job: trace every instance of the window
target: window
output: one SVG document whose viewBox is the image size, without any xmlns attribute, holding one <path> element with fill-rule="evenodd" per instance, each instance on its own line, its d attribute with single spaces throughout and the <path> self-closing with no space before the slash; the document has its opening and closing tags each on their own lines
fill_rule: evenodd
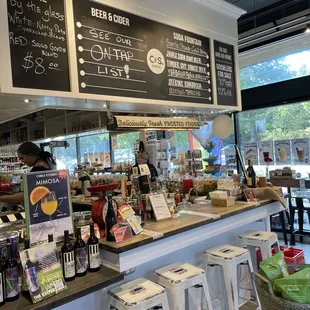
<svg viewBox="0 0 310 310">
<path fill-rule="evenodd" d="M 130 161 L 133 165 L 135 162 L 135 153 L 134 151 L 135 143 L 140 140 L 140 133 L 138 132 L 129 132 L 131 133 L 117 134 L 116 136 L 117 142 L 115 146 L 114 153 L 114 161 L 115 163 L 120 162 L 126 162 Z"/>
<path fill-rule="evenodd" d="M 243 68 L 241 68 L 240 73 L 241 89 L 246 89 L 260 86 L 296 78 L 305 76 L 310 75 L 310 50 L 304 50 L 291 54 L 273 59 L 260 63 Z"/>
<path fill-rule="evenodd" d="M 101 164 L 105 167 L 111 167 L 110 147 L 109 140 L 109 133 L 102 133 L 104 134 L 99 134 L 87 136 L 80 137 L 80 155 L 82 164 L 87 162 L 90 163 L 97 162 Z"/>
<path fill-rule="evenodd" d="M 257 142 L 283 140 L 287 140 L 305 138 L 310 138 L 310 101 L 296 104 L 284 105 L 275 107 L 249 111 L 241 112 L 239 115 L 240 140 L 242 148 L 246 142 Z M 292 159 L 289 163 L 285 164 L 278 163 L 273 160 L 269 167 L 272 170 L 286 166 L 294 165 L 294 170 L 301 173 L 303 177 L 308 177 L 307 173 L 308 169 L 305 168 L 306 161 L 304 164 L 300 164 L 294 160 L 294 156 L 293 154 L 296 149 L 296 146 L 292 146 L 292 141 L 289 142 L 291 146 L 290 150 L 292 154 Z M 257 167 L 258 172 L 264 176 L 266 165 L 262 161 Z M 309 149 L 307 146 L 307 153 L 309 153 Z M 278 150 L 274 149 L 274 153 Z"/>
<path fill-rule="evenodd" d="M 67 139 L 63 138 L 62 140 L 64 140 L 68 142 L 69 143 L 69 147 L 65 148 L 61 147 L 56 147 L 52 150 L 56 158 L 57 168 L 58 169 L 67 169 L 71 172 L 73 172 L 74 168 L 77 167 L 77 157 L 76 144 L 76 140 L 75 138 Z"/>
</svg>

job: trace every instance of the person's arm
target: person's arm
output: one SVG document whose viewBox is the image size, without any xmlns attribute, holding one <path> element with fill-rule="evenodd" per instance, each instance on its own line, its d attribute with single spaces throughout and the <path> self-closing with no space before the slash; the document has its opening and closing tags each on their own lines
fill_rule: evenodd
<svg viewBox="0 0 310 310">
<path fill-rule="evenodd" d="M 13 203 L 11 204 L 18 203 L 23 203 L 24 201 L 24 196 L 23 192 L 19 192 L 21 193 L 17 193 L 10 195 L 6 195 L 0 196 L 0 202 Z"/>
</svg>

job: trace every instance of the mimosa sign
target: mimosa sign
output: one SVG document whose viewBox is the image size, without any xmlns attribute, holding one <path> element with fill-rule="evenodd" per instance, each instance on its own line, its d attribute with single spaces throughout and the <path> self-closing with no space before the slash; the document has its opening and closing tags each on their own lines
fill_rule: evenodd
<svg viewBox="0 0 310 310">
<path fill-rule="evenodd" d="M 56 239 L 63 236 L 63 231 L 68 229 L 71 234 L 73 232 L 72 217 L 72 210 L 70 196 L 69 176 L 67 170 L 57 170 L 53 171 L 47 171 L 31 173 L 26 174 L 23 180 L 24 184 L 24 194 L 26 214 L 27 231 L 31 244 L 42 242 L 47 240 L 49 234 L 53 234 L 54 238 Z"/>
</svg>

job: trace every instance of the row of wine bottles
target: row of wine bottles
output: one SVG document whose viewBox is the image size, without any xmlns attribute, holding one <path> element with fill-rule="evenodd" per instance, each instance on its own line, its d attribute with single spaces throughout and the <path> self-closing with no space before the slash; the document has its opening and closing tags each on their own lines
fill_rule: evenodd
<svg viewBox="0 0 310 310">
<path fill-rule="evenodd" d="M 74 280 L 76 276 L 79 277 L 86 276 L 87 270 L 91 272 L 95 272 L 100 270 L 99 240 L 94 233 L 94 226 L 92 223 L 90 226 L 90 236 L 86 245 L 81 236 L 81 228 L 78 227 L 76 233 L 77 238 L 74 246 L 70 241 L 68 229 L 64 233 L 64 243 L 61 249 L 61 260 L 63 273 L 65 281 L 70 281 Z"/>
<path fill-rule="evenodd" d="M 100 271 L 99 239 L 94 235 L 94 225 L 91 223 L 90 230 L 90 236 L 86 245 L 81 236 L 81 228 L 77 227 L 77 239 L 73 245 L 70 241 L 68 229 L 64 233 L 64 243 L 61 249 L 61 261 L 63 273 L 65 281 L 70 281 L 74 280 L 76 276 L 81 277 L 86 275 L 87 271 L 92 272 Z M 7 259 L 0 262 L 0 306 L 4 305 L 5 303 L 19 299 L 19 277 L 20 265 L 16 258 L 16 252 L 15 245 L 9 238 L 7 241 Z M 25 274 L 30 275 L 32 285 L 39 288 L 39 285 L 35 285 L 37 276 L 34 263 L 31 261 L 28 251 L 26 253 Z M 29 294 L 25 276 L 23 273 L 22 286 L 21 287 L 23 294 Z M 24 245 L 26 250 L 30 248 L 30 241 L 26 239 Z M 48 235 L 48 242 L 53 242 L 53 235 Z M 32 293 L 36 293 L 34 287 L 32 287 Z"/>
</svg>

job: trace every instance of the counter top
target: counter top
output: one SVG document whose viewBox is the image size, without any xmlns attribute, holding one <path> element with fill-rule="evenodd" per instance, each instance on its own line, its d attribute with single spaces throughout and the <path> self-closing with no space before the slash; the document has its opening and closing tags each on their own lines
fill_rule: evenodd
<svg viewBox="0 0 310 310">
<path fill-rule="evenodd" d="M 47 299 L 35 304 L 33 304 L 30 298 L 27 298 L 21 294 L 19 300 L 12 302 L 8 302 L 0 309 L 7 310 L 47 310 L 55 308 L 72 301 L 94 292 L 113 284 L 122 281 L 125 277 L 120 273 L 111 269 L 101 266 L 101 270 L 95 273 L 88 272 L 87 275 L 81 278 L 77 278 L 73 281 L 67 283 L 67 289 Z"/>
<path fill-rule="evenodd" d="M 183 213 L 181 212 L 180 216 L 175 218 L 156 222 L 155 220 L 146 222 L 143 228 L 155 232 L 163 234 L 160 238 L 154 239 L 151 237 L 142 233 L 120 243 L 108 242 L 104 239 L 100 239 L 100 248 L 107 251 L 118 254 L 155 242 L 171 236 L 191 230 L 195 228 L 233 216 L 250 210 L 259 208 L 268 204 L 272 201 L 268 200 L 263 200 L 255 203 L 239 202 L 230 207 L 202 206 L 193 207 L 188 210 L 193 212 L 193 214 Z M 198 216 L 196 212 L 202 213 Z"/>
</svg>

